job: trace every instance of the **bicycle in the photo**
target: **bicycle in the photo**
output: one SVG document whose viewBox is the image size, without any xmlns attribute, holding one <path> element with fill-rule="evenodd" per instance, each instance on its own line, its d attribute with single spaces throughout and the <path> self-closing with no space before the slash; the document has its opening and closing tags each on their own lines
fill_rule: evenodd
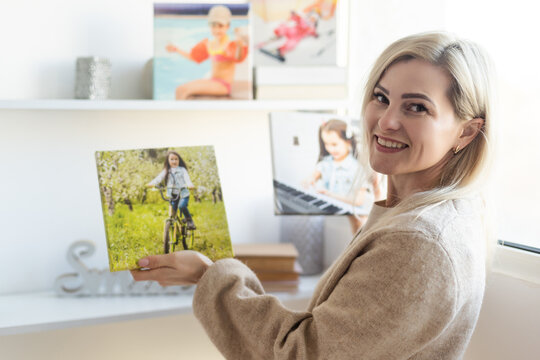
<svg viewBox="0 0 540 360">
<path fill-rule="evenodd" d="M 188 250 L 193 248 L 195 233 L 194 229 L 188 229 L 187 221 L 181 211 L 178 209 L 173 212 L 171 216 L 165 220 L 163 239 L 164 249 L 165 254 L 171 253 L 175 251 L 177 246 L 181 242 L 184 250 Z M 177 196 L 172 195 L 168 198 L 164 193 L 165 187 L 161 186 L 157 186 L 157 187 L 163 200 L 168 202 L 172 205 L 173 201 L 177 201 L 181 194 L 175 195 Z"/>
</svg>

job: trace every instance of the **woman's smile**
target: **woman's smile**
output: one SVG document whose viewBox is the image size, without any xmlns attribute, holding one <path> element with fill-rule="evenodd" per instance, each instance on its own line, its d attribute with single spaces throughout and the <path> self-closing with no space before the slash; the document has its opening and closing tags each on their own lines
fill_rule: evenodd
<svg viewBox="0 0 540 360">
<path fill-rule="evenodd" d="M 408 145 L 401 142 L 395 141 L 394 140 L 375 135 L 374 137 L 375 145 L 376 150 L 381 152 L 388 153 L 393 153 L 400 152 L 408 148 Z"/>
</svg>

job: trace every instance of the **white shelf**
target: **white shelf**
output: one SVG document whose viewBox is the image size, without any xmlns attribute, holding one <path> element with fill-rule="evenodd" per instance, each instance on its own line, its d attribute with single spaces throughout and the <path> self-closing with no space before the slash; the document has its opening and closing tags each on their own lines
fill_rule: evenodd
<svg viewBox="0 0 540 360">
<path fill-rule="evenodd" d="M 192 293 L 173 295 L 110 296 L 92 297 L 60 297 L 52 292 L 48 292 L 4 295 L 0 295 L 0 336 L 61 329 L 80 326 L 85 326 L 122 321 L 188 313 L 192 311 Z M 273 293 L 282 301 L 310 299 L 320 276 L 306 276 L 301 278 L 298 293 Z"/>
<path fill-rule="evenodd" d="M 86 100 L 64 99 L 43 99 L 39 100 L 0 100 L 0 110 L 194 110 L 198 111 L 203 110 L 213 111 L 230 110 L 268 110 L 272 111 L 289 110 L 306 110 L 319 111 L 328 110 L 345 109 L 348 105 L 347 101 L 343 99 L 329 100 L 320 99 L 306 100 L 198 100 L 176 101 L 142 100 Z"/>
</svg>

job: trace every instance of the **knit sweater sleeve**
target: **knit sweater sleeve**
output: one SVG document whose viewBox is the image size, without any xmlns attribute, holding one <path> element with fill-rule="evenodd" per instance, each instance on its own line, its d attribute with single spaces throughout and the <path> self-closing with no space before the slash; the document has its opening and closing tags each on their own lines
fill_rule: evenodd
<svg viewBox="0 0 540 360">
<path fill-rule="evenodd" d="M 220 260 L 210 267 L 199 282 L 194 297 L 194 312 L 219 350 L 229 359 L 408 359 L 436 338 L 441 333 L 456 314 L 457 286 L 452 263 L 447 254 L 438 242 L 422 234 L 402 232 L 384 235 L 365 247 L 359 255 L 355 256 L 343 274 L 332 274 L 327 279 L 333 286 L 328 294 L 324 294 L 324 285 L 322 292 L 313 296 L 325 298 L 317 302 L 311 311 L 300 312 L 288 310 L 273 296 L 264 294 L 261 285 L 253 273 L 241 263 L 232 259 Z"/>
</svg>

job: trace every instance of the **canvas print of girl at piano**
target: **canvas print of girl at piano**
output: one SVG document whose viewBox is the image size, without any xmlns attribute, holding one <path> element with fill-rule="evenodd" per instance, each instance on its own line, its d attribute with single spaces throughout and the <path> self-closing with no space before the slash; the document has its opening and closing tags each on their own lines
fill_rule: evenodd
<svg viewBox="0 0 540 360">
<path fill-rule="evenodd" d="M 278 112 L 270 114 L 274 182 L 275 214 L 344 215 L 368 215 L 373 202 L 381 197 L 381 176 L 364 167 L 358 162 L 359 140 L 357 123 L 350 118 L 329 114 L 290 112 Z"/>
</svg>

